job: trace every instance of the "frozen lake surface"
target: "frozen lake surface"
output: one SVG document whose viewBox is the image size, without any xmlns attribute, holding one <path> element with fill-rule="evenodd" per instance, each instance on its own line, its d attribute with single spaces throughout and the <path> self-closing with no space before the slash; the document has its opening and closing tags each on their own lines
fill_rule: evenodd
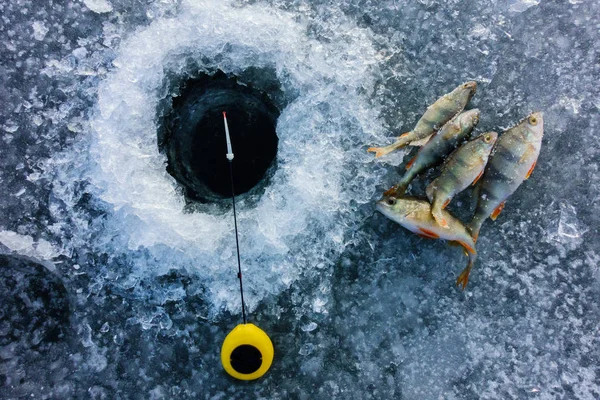
<svg viewBox="0 0 600 400">
<path fill-rule="evenodd" d="M 596 143 L 600 123 L 600 4 L 592 0 L 386 1 L 371 2 L 168 0 L 5 1 L 0 1 L 0 245 L 0 398 L 185 399 L 600 399 L 600 146 Z M 375 201 L 396 181 L 407 150 L 376 160 L 365 151 L 411 129 L 428 104 L 468 79 L 480 84 L 469 107 L 482 110 L 478 131 L 507 129 L 533 111 L 544 111 L 545 135 L 536 170 L 511 198 L 497 220 L 484 223 L 477 246 L 479 257 L 464 293 L 453 285 L 466 260 L 459 249 L 417 237 L 373 210 Z M 226 334 L 241 320 L 231 208 L 224 204 L 188 204 L 178 183 L 166 172 L 166 156 L 159 151 L 158 138 L 180 84 L 200 73 L 212 73 L 219 69 L 269 94 L 281 113 L 277 122 L 278 154 L 268 185 L 239 197 L 238 212 L 245 291 L 250 320 L 269 333 L 276 350 L 273 366 L 263 379 L 249 384 L 229 379 L 220 366 L 219 349 Z M 473 204 L 467 191 L 453 202 L 450 209 L 466 221 L 472 214 Z M 429 172 L 413 183 L 409 191 L 419 196 L 435 174 Z"/>
</svg>

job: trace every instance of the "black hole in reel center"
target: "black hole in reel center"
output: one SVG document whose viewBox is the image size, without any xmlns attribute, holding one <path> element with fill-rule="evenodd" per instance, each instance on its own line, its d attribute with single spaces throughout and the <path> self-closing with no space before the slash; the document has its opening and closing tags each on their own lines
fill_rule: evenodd
<svg viewBox="0 0 600 400">
<path fill-rule="evenodd" d="M 262 354 L 256 347 L 249 345 L 240 345 L 232 351 L 230 359 L 231 365 L 237 372 L 244 374 L 250 374 L 256 372 L 262 364 Z"/>
<path fill-rule="evenodd" d="M 248 192 L 262 180 L 273 163 L 277 152 L 278 139 L 275 128 L 279 111 L 264 93 L 249 86 L 239 84 L 235 77 L 228 77 L 220 71 L 212 76 L 206 75 L 187 81 L 181 91 L 181 96 L 174 98 L 172 111 L 166 118 L 166 134 L 163 143 L 168 159 L 168 171 L 185 189 L 186 197 L 203 202 L 213 201 L 231 196 L 231 185 L 229 173 L 229 162 L 226 158 L 226 145 L 222 112 L 226 111 L 234 156 L 234 182 L 236 195 Z"/>
</svg>

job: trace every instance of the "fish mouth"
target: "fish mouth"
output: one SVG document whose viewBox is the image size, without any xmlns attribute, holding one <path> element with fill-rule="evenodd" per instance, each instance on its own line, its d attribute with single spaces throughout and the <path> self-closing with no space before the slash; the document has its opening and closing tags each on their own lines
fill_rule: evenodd
<svg viewBox="0 0 600 400">
<path fill-rule="evenodd" d="M 385 216 L 391 219 L 393 215 L 393 213 L 388 205 L 385 200 L 378 200 L 375 209 Z"/>
<path fill-rule="evenodd" d="M 463 84 L 463 86 L 464 88 L 469 90 L 469 100 L 475 95 L 477 87 L 477 82 L 475 81 L 469 81 Z"/>
</svg>

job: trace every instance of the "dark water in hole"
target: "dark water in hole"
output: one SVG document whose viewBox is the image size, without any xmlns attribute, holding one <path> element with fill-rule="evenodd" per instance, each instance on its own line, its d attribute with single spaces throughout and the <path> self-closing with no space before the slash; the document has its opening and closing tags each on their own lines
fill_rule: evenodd
<svg viewBox="0 0 600 400">
<path fill-rule="evenodd" d="M 267 171 L 275 162 L 278 140 L 276 132 L 276 124 L 279 111 L 266 94 L 246 85 L 239 84 L 235 77 L 228 78 L 221 70 L 214 75 L 204 75 L 184 83 L 179 97 L 174 98 L 171 112 L 165 119 L 167 134 L 163 141 L 163 147 L 169 159 L 168 171 L 184 186 L 188 197 L 204 202 L 231 196 L 230 165 L 225 156 L 226 151 L 223 119 L 222 112 L 226 112 L 234 156 L 234 183 L 236 194 L 243 194 L 255 187 L 265 177 L 268 181 Z"/>
</svg>

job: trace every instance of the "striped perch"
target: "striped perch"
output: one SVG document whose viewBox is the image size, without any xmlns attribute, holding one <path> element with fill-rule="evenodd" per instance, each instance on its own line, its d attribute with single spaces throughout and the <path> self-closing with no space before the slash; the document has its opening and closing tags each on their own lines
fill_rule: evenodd
<svg viewBox="0 0 600 400">
<path fill-rule="evenodd" d="M 520 185 L 524 180 L 528 179 L 534 168 L 540 151 L 543 134 L 543 113 L 536 111 L 518 124 L 501 135 L 497 142 L 495 151 L 488 163 L 481 182 L 477 207 L 473 219 L 468 226 L 476 242 L 478 237 L 480 229 L 484 221 L 489 217 L 495 220 L 504 207 L 506 200 Z"/>
<path fill-rule="evenodd" d="M 427 196 L 432 205 L 432 214 L 436 221 L 443 227 L 448 227 L 447 220 L 443 217 L 442 212 L 450 202 L 454 196 L 479 180 L 483 174 L 491 152 L 497 138 L 497 132 L 488 132 L 474 139 L 460 147 L 449 156 L 442 168 L 440 176 L 433 181 L 426 189 Z"/>
<path fill-rule="evenodd" d="M 376 157 L 380 157 L 393 151 L 404 147 L 416 141 L 420 141 L 429 137 L 456 115 L 461 112 L 475 93 L 477 85 L 476 81 L 469 81 L 459 86 L 451 92 L 443 96 L 427 108 L 427 110 L 419 120 L 412 131 L 402 134 L 395 143 L 382 147 L 371 147 L 367 151 L 376 153 Z"/>
<path fill-rule="evenodd" d="M 384 195 L 382 199 L 378 201 L 376 207 L 383 215 L 399 224 L 410 231 L 424 238 L 433 239 L 444 239 L 463 247 L 469 260 L 467 265 L 456 280 L 456 285 L 465 288 L 468 282 L 470 272 L 476 260 L 477 255 L 475 244 L 466 227 L 456 218 L 447 211 L 442 211 L 444 217 L 448 222 L 448 228 L 441 228 L 431 215 L 431 206 L 427 201 L 408 197 L 398 198 L 391 196 Z"/>
</svg>

